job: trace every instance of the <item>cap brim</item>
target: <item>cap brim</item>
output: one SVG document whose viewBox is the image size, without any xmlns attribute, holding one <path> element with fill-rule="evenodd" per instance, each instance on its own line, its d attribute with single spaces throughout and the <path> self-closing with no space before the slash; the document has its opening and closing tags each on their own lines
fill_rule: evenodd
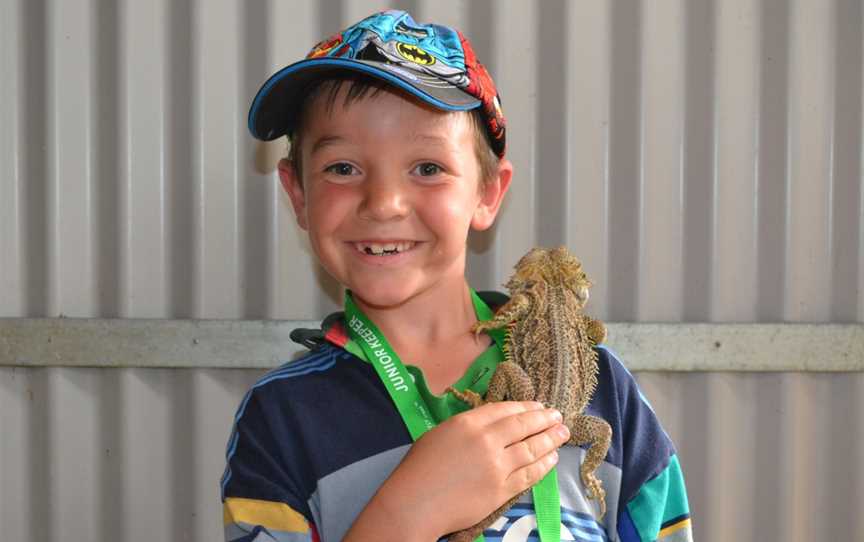
<svg viewBox="0 0 864 542">
<path fill-rule="evenodd" d="M 352 71 L 367 74 L 392 84 L 437 108 L 448 111 L 465 111 L 474 109 L 482 105 L 479 100 L 445 81 L 431 76 L 419 76 L 399 66 L 381 62 L 334 58 L 320 58 L 304 60 L 285 67 L 268 79 L 258 92 L 250 108 L 248 119 L 249 129 L 255 138 L 266 141 L 275 139 L 291 131 L 296 120 L 297 108 L 303 93 L 310 83 L 333 72 Z"/>
</svg>

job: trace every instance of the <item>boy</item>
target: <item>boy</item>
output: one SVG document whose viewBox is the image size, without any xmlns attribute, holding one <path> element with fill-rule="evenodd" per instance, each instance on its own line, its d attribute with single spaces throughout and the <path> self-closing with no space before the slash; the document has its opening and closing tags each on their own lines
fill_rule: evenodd
<svg viewBox="0 0 864 542">
<path fill-rule="evenodd" d="M 605 418 L 613 428 L 613 444 L 597 472 L 606 490 L 607 514 L 599 524 L 597 502 L 587 499 L 578 474 L 584 450 L 566 444 L 569 436 L 559 413 L 532 402 L 500 402 L 471 410 L 445 390 L 450 386 L 483 394 L 502 353 L 486 334 L 476 339 L 469 329 L 479 319 L 488 319 L 502 296 L 475 296 L 464 279 L 467 233 L 491 227 L 511 181 L 512 167 L 505 155 L 505 124 L 494 84 L 462 34 L 440 25 L 420 25 L 404 12 L 390 11 L 371 16 L 312 49 L 307 59 L 282 69 L 263 85 L 250 109 L 250 130 L 265 141 L 287 133 L 291 141 L 290 156 L 279 163 L 279 175 L 297 218 L 322 266 L 346 288 L 346 312 L 326 318 L 321 331 L 297 330 L 291 337 L 313 349 L 309 354 L 268 374 L 251 389 L 241 404 L 228 445 L 226 472 L 221 483 L 227 541 L 373 540 L 431 541 L 478 523 L 512 496 L 532 487 L 556 466 L 560 507 L 540 506 L 562 540 L 690 540 L 689 515 L 681 473 L 671 444 L 629 374 L 607 349 L 599 349 L 599 385 L 587 413 Z M 540 512 L 529 493 L 485 532 L 486 539 L 536 540 Z"/>
</svg>

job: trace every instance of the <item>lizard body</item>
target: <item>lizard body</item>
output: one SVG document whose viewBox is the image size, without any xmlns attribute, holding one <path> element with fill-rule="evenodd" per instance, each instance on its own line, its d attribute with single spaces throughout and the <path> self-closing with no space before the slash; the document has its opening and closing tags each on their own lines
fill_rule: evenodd
<svg viewBox="0 0 864 542">
<path fill-rule="evenodd" d="M 581 263 L 563 247 L 554 249 L 534 248 L 517 263 L 515 272 L 506 285 L 511 297 L 496 313 L 493 319 L 475 324 L 474 333 L 507 327 L 505 346 L 506 358 L 497 368 L 491 379 L 485 400 L 472 391 L 461 392 L 450 389 L 457 397 L 475 407 L 490 401 L 513 400 L 521 401 L 534 400 L 559 410 L 571 434 L 569 445 L 591 444 L 580 469 L 580 476 L 590 498 L 599 501 L 601 519 L 605 513 L 605 492 L 594 472 L 603 460 L 611 442 L 612 430 L 606 420 L 583 413 L 596 388 L 598 369 L 596 353 L 592 347 L 606 339 L 606 329 L 602 322 L 586 316 L 583 312 L 591 283 L 582 269 Z M 516 502 L 521 495 L 517 495 L 475 526 L 453 534 L 449 539 L 454 542 L 472 541 Z"/>
</svg>

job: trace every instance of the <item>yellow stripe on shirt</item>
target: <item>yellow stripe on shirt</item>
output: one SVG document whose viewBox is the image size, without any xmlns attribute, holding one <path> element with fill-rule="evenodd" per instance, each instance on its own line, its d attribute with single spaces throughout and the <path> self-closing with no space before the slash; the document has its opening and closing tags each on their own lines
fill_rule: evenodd
<svg viewBox="0 0 864 542">
<path fill-rule="evenodd" d="M 244 498 L 229 497 L 225 499 L 223 506 L 223 521 L 225 525 L 243 523 L 251 525 L 259 525 L 271 529 L 286 532 L 292 532 L 305 533 L 309 531 L 309 525 L 306 519 L 299 513 L 284 503 Z"/>
<path fill-rule="evenodd" d="M 668 536 L 682 529 L 690 526 L 691 522 L 690 518 L 686 518 L 681 521 L 675 524 L 669 526 L 661 530 L 658 535 L 658 539 Z"/>
</svg>

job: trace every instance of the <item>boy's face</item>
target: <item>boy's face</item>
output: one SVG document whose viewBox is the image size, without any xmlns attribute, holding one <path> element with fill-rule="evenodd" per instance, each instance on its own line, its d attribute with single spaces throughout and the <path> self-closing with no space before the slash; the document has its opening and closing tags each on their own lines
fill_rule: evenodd
<svg viewBox="0 0 864 542">
<path fill-rule="evenodd" d="M 347 84 L 342 87 L 331 110 L 317 98 L 306 113 L 301 152 L 302 180 L 288 161 L 280 162 L 280 178 L 290 197 L 300 226 L 308 232 L 313 250 L 326 270 L 367 305 L 382 307 L 397 306 L 421 293 L 454 292 L 463 285 L 468 228 L 482 230 L 491 226 L 510 181 L 512 166 L 504 159 L 496 176 L 483 184 L 474 147 L 475 135 L 467 113 L 441 113 L 395 91 L 385 90 L 343 106 Z"/>
</svg>

